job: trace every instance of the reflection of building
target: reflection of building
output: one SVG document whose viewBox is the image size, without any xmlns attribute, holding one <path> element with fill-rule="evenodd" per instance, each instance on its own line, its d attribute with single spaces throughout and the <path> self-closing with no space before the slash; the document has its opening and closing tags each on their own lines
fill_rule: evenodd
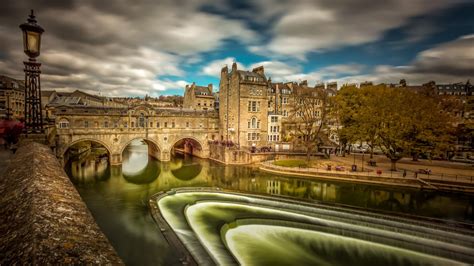
<svg viewBox="0 0 474 266">
<path fill-rule="evenodd" d="M 186 84 L 183 104 L 183 107 L 196 110 L 214 110 L 215 100 L 212 90 L 212 84 L 210 84 L 206 87 L 202 86 L 198 86 L 193 82 L 191 86 L 187 85 Z"/>
<path fill-rule="evenodd" d="M 25 104 L 24 90 L 25 91 L 24 85 L 24 81 L 17 80 L 9 77 L 0 75 L 0 119 L 9 117 L 11 119 L 17 119 L 24 118 Z"/>
<path fill-rule="evenodd" d="M 280 195 L 281 193 L 281 182 L 277 180 L 268 180 L 267 183 L 267 188 L 266 192 L 269 194 L 274 195 Z"/>
</svg>

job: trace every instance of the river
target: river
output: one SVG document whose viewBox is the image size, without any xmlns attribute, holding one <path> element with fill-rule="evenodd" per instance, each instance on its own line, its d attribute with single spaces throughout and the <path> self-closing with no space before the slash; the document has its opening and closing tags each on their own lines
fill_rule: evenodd
<svg viewBox="0 0 474 266">
<path fill-rule="evenodd" d="M 271 174 L 259 171 L 255 166 L 227 166 L 211 161 L 183 155 L 175 155 L 171 162 L 163 163 L 155 160 L 148 156 L 146 143 L 135 141 L 124 150 L 122 166 L 109 166 L 101 162 L 71 163 L 67 165 L 66 170 L 98 224 L 118 253 L 127 265 L 181 265 L 175 253 L 168 245 L 148 211 L 148 198 L 155 193 L 181 187 L 217 187 L 255 193 L 288 197 L 304 200 L 314 200 L 322 202 L 340 204 L 370 209 L 375 209 L 462 222 L 474 223 L 474 196 L 457 193 L 445 193 L 403 188 L 377 186 L 295 178 Z"/>
</svg>

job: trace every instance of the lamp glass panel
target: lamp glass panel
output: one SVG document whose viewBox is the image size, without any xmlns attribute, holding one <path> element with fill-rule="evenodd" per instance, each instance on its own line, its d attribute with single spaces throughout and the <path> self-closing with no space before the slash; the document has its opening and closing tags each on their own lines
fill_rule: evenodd
<svg viewBox="0 0 474 266">
<path fill-rule="evenodd" d="M 27 51 L 27 35 L 26 31 L 23 31 L 23 37 L 24 51 Z"/>
<path fill-rule="evenodd" d="M 28 39 L 27 40 L 27 49 L 30 53 L 35 54 L 37 54 L 39 50 L 39 33 L 35 32 L 28 31 L 27 34 Z"/>
</svg>

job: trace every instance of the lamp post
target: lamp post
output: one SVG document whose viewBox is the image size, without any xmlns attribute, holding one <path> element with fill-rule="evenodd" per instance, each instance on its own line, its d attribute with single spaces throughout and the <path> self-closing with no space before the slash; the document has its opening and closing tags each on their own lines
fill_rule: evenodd
<svg viewBox="0 0 474 266">
<path fill-rule="evenodd" d="M 35 60 L 40 55 L 41 35 L 44 31 L 42 27 L 36 23 L 33 9 L 31 13 L 28 18 L 26 23 L 21 24 L 20 27 L 23 33 L 23 45 L 25 54 L 29 57 L 29 61 L 24 61 L 25 83 L 25 125 L 24 129 L 27 137 L 29 133 L 43 133 L 43 128 L 41 100 L 40 68 L 41 64 Z"/>
</svg>

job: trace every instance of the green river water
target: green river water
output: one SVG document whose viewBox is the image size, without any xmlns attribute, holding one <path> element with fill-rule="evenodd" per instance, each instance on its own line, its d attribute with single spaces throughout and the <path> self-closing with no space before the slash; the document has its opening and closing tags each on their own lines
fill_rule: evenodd
<svg viewBox="0 0 474 266">
<path fill-rule="evenodd" d="M 92 162 L 72 163 L 68 164 L 66 170 L 97 222 L 121 257 L 127 265 L 177 265 L 181 264 L 174 251 L 168 244 L 150 215 L 148 208 L 148 198 L 158 192 L 183 187 L 218 187 L 246 192 L 286 197 L 352 206 L 361 208 L 387 211 L 470 223 L 474 223 L 474 196 L 456 193 L 445 193 L 402 188 L 377 186 L 294 178 L 261 172 L 254 166 L 227 166 L 208 160 L 179 155 L 174 156 L 171 162 L 163 163 L 148 157 L 146 145 L 139 141 L 131 144 L 123 153 L 123 166 L 108 166 L 106 162 L 98 163 Z M 249 237 L 242 234 L 234 234 L 233 238 L 238 244 L 239 238 Z M 248 248 L 235 245 L 235 250 Z M 324 234 L 318 237 L 325 238 Z"/>
</svg>

